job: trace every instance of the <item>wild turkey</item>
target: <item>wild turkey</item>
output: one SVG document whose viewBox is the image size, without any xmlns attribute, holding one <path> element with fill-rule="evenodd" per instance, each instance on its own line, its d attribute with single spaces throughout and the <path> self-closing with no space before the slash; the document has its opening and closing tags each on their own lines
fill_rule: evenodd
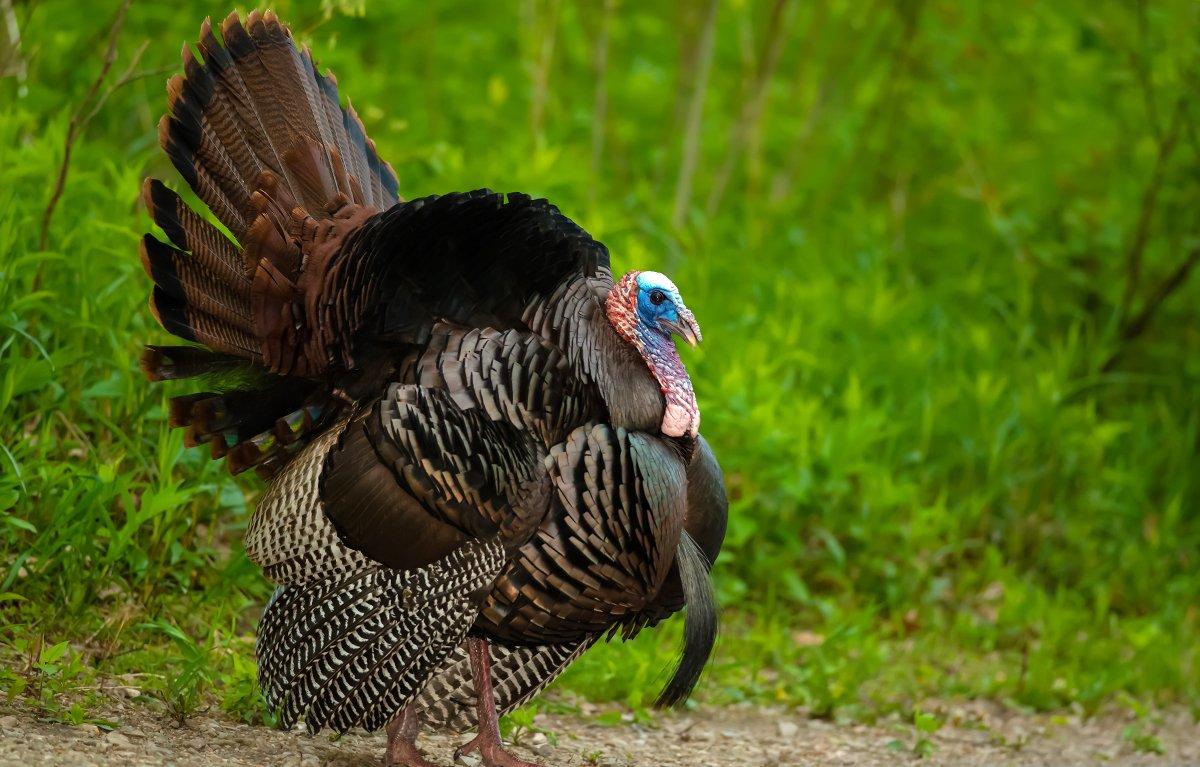
<svg viewBox="0 0 1200 767">
<path fill-rule="evenodd" d="M 477 750 L 487 765 L 524 765 L 501 745 L 496 717 L 531 698 L 597 639 L 628 636 L 687 606 L 684 652 L 659 701 L 674 704 L 690 695 L 714 642 L 717 616 L 707 572 L 723 540 L 727 505 L 720 468 L 699 431 L 699 409 L 671 334 L 696 344 L 701 331 L 671 280 L 656 272 L 630 272 L 613 284 L 607 250 L 545 200 L 484 190 L 399 201 L 395 172 L 380 159 L 352 108 L 341 109 L 333 75 L 321 75 L 273 14 L 253 12 L 244 23 L 232 13 L 217 34 L 206 20 L 196 48 L 183 48 L 184 73 L 168 83 L 169 113 L 160 124 L 160 142 L 181 176 L 232 236 L 226 236 L 160 181 L 147 180 L 143 198 L 167 241 L 146 235 L 141 256 L 154 285 L 150 308 L 166 330 L 197 345 L 146 348 L 141 366 L 151 380 L 200 378 L 208 389 L 171 399 L 171 423 L 237 472 L 253 467 L 270 481 L 246 533 L 246 552 L 278 586 L 262 618 L 257 646 L 261 687 L 284 727 L 303 719 L 310 730 L 389 727 L 388 764 L 428 765 L 414 744 L 420 725 L 479 730 L 462 751 Z"/>
</svg>

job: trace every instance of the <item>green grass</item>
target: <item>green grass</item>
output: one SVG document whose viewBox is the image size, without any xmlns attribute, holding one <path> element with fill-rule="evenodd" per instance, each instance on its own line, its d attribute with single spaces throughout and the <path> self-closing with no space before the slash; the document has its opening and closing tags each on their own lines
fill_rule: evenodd
<svg viewBox="0 0 1200 767">
<path fill-rule="evenodd" d="M 612 23 L 601 163 L 593 165 L 596 15 L 588 4 L 525 1 L 518 8 L 368 3 L 363 18 L 334 3 L 327 14 L 287 1 L 274 7 L 337 73 L 409 196 L 482 186 L 545 195 L 611 247 L 617 268 L 661 268 L 676 280 L 704 328 L 705 345 L 686 356 L 732 499 L 730 532 L 715 574 L 725 613 L 724 635 L 700 697 L 714 703 L 748 700 L 805 706 L 813 715 L 868 718 L 894 710 L 921 721 L 923 701 L 957 696 L 993 698 L 1036 709 L 1200 704 L 1200 290 L 1191 278 L 1158 301 L 1154 291 L 1200 243 L 1198 10 L 1182 0 L 1136 5 L 1062 0 L 971 10 L 957 2 L 797 3 L 776 72 L 765 81 L 765 112 L 711 214 L 706 209 L 741 106 L 753 88 L 770 12 L 766 2 L 722 3 L 698 143 L 696 187 L 679 225 L 672 223 L 682 149 L 679 42 L 690 21 L 668 3 L 621 4 Z M 137 80 L 115 92 L 80 139 L 44 251 L 38 236 L 71 115 L 100 67 L 111 4 L 52 1 L 17 6 L 28 79 L 0 78 L 0 502 L 2 682 L 11 697 L 69 722 L 92 717 L 95 676 L 123 678 L 181 718 L 214 699 L 233 715 L 262 722 L 251 666 L 253 623 L 269 589 L 238 544 L 260 484 L 231 479 L 165 428 L 164 399 L 179 388 L 147 385 L 135 371 L 139 345 L 165 339 L 150 317 L 135 243 L 149 223 L 136 198 L 144 174 L 176 179 L 156 147 L 154 126 L 163 109 L 162 74 Z M 634 642 L 597 648 L 567 674 L 559 689 L 641 708 L 658 691 L 680 630 L 675 622 Z M 172 68 L 204 15 L 224 16 L 228 6 L 198 2 L 192 11 L 146 3 L 131 8 L 115 72 L 148 40 L 141 69 Z M 548 35 L 555 38 L 544 93 L 534 86 Z M 1154 307 L 1145 331 L 1124 337 L 1144 305 Z M 1127 739 L 1153 752 L 1153 732 L 1135 727 Z M 1127 307 L 1131 252 L 1141 264 Z"/>
</svg>

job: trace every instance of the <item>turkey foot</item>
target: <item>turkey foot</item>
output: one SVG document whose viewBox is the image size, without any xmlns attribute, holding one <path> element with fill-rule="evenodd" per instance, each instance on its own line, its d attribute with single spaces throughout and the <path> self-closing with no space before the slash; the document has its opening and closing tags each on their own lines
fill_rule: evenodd
<svg viewBox="0 0 1200 767">
<path fill-rule="evenodd" d="M 401 711 L 394 720 L 386 726 L 388 741 L 384 762 L 385 767 L 439 767 L 435 763 L 428 761 L 416 745 L 416 740 L 420 726 L 420 717 L 409 702 Z"/>
<path fill-rule="evenodd" d="M 492 681 L 490 675 L 490 655 L 486 640 L 472 637 L 467 640 L 470 660 L 477 694 L 478 733 L 472 740 L 456 749 L 454 757 L 457 763 L 465 754 L 478 753 L 482 759 L 484 767 L 542 767 L 537 764 L 520 759 L 504 748 L 500 735 L 492 690 Z"/>
<path fill-rule="evenodd" d="M 482 759 L 483 767 L 542 767 L 536 763 L 520 759 L 505 749 L 498 736 L 487 736 L 480 734 L 468 742 L 456 749 L 454 757 L 456 762 L 461 762 L 460 757 L 473 753 L 478 753 Z"/>
</svg>

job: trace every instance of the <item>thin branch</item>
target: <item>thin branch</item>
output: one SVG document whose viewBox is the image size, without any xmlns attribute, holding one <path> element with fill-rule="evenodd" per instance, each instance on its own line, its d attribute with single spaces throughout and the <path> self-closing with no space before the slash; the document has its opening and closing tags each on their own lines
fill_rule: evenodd
<svg viewBox="0 0 1200 767">
<path fill-rule="evenodd" d="M 896 121 L 883 118 L 885 110 L 893 108 L 897 92 L 915 60 L 913 52 L 920 27 L 923 7 L 922 0 L 914 0 L 910 3 L 898 6 L 894 10 L 902 25 L 901 35 L 891 52 L 879 91 L 865 111 L 861 126 L 857 130 L 855 135 L 856 147 L 852 153 L 859 161 L 842 163 L 834 178 L 824 186 L 821 192 L 822 204 L 828 204 L 829 200 L 835 199 L 852 174 L 861 164 L 872 144 L 875 129 L 884 131 L 885 145 L 889 140 Z"/>
<path fill-rule="evenodd" d="M 770 83 L 774 76 L 784 47 L 790 20 L 789 7 L 790 0 L 775 0 L 770 16 L 768 33 L 763 52 L 759 58 L 756 75 L 747 99 L 743 103 L 732 133 L 725 158 L 714 180 L 706 205 L 706 211 L 710 217 L 718 208 L 739 160 L 743 156 L 748 140 L 759 131 Z"/>
<path fill-rule="evenodd" d="M 809 144 L 815 132 L 817 125 L 825 110 L 830 96 L 831 87 L 829 82 L 821 82 L 805 115 L 805 119 L 795 136 L 786 158 L 781 167 L 772 178 L 769 198 L 773 203 L 783 200 L 789 196 L 793 185 L 802 168 Z"/>
<path fill-rule="evenodd" d="M 1163 185 L 1168 162 L 1175 149 L 1183 126 L 1186 100 L 1182 97 L 1176 106 L 1166 133 L 1159 142 L 1158 153 L 1151 176 L 1143 193 L 1139 217 L 1126 257 L 1126 282 L 1118 316 L 1123 325 L 1140 285 L 1144 252 L 1149 240 L 1149 231 L 1157 205 L 1159 193 Z"/>
<path fill-rule="evenodd" d="M 132 0 L 123 0 L 109 29 L 107 47 L 101 70 L 73 114 L 69 124 L 65 140 L 63 157 L 52 192 L 42 217 L 39 238 L 39 250 L 45 251 L 47 247 L 50 224 L 65 188 L 74 146 L 87 125 L 112 93 L 132 79 L 133 71 L 147 45 L 141 46 L 133 58 L 124 75 L 101 95 L 101 89 L 118 55 L 118 39 Z M 41 284 L 42 272 L 40 266 L 34 278 L 33 289 L 37 290 Z"/>
<path fill-rule="evenodd" d="M 134 53 L 128 66 L 109 88 L 97 99 L 95 104 L 86 116 L 84 122 L 88 123 L 98 115 L 110 97 L 123 87 L 133 82 L 146 78 L 164 75 L 174 71 L 177 67 L 170 66 L 148 70 L 134 71 L 141 58 L 149 47 L 150 41 L 145 39 Z"/>
<path fill-rule="evenodd" d="M 1131 41 L 1126 36 L 1128 25 L 1123 18 L 1120 24 L 1107 23 L 1098 17 L 1090 22 L 1090 28 L 1100 34 L 1104 42 L 1120 54 L 1127 62 L 1140 87 L 1147 122 L 1154 137 L 1161 140 L 1163 136 L 1161 117 L 1150 57 L 1152 43 L 1149 38 L 1150 25 L 1147 13 L 1148 0 L 1135 0 L 1131 5 L 1135 6 L 1134 10 L 1136 30 L 1136 39 Z"/>
<path fill-rule="evenodd" d="M 1138 39 L 1137 50 L 1132 56 L 1134 69 L 1141 83 L 1148 121 L 1155 136 L 1161 139 L 1162 132 L 1157 105 L 1157 101 L 1150 64 L 1147 60 L 1148 38 L 1148 31 L 1147 4 L 1146 0 L 1137 0 L 1137 17 Z"/>
<path fill-rule="evenodd" d="M 1198 135 L 1195 126 L 1189 121 L 1186 126 L 1186 132 L 1194 154 L 1200 157 L 1200 135 Z"/>
<path fill-rule="evenodd" d="M 673 71 L 672 104 L 670 116 L 662 121 L 664 127 L 661 141 L 665 144 L 674 142 L 679 133 L 679 127 L 685 123 L 692 83 L 694 83 L 702 5 L 694 0 L 675 2 L 676 13 L 673 22 L 674 36 L 678 42 L 675 66 Z M 669 178 L 675 171 L 675 167 L 670 161 L 658 162 L 655 169 L 653 181 L 655 188 L 665 195 Z M 594 0 L 582 0 L 589 3 Z"/>
<path fill-rule="evenodd" d="M 1137 315 L 1123 325 L 1120 335 L 1122 346 L 1111 355 L 1101 368 L 1103 372 L 1111 371 L 1127 346 L 1145 332 L 1160 309 L 1169 297 L 1182 287 L 1200 260 L 1200 245 L 1196 245 L 1165 279 L 1160 282 Z"/>
<path fill-rule="evenodd" d="M 675 21 L 679 46 L 677 54 L 674 103 L 670 125 L 675 126 L 682 124 L 686 118 L 691 84 L 695 78 L 695 69 L 698 63 L 697 51 L 698 43 L 697 27 L 699 23 L 698 4 L 690 2 L 682 2 L 678 4 L 678 17 Z"/>
<path fill-rule="evenodd" d="M 825 63 L 811 99 L 807 94 L 805 70 L 815 64 L 815 47 L 819 39 L 838 39 L 852 33 L 854 25 L 851 20 L 844 29 L 828 30 L 829 2 L 818 2 L 815 7 L 792 80 L 794 84 L 790 100 L 797 105 L 808 103 L 803 123 L 796 133 L 785 159 L 772 177 L 769 198 L 775 204 L 787 198 L 803 170 L 810 143 L 820 121 L 829 107 L 846 88 L 845 81 L 860 77 L 854 64 L 861 60 L 874 61 L 882 32 L 877 31 L 873 36 L 853 35 L 860 43 L 856 46 L 836 46 L 833 53 Z M 866 11 L 864 22 L 882 15 L 877 1 L 863 7 Z M 850 54 L 858 52 L 860 58 L 853 58 Z"/>
<path fill-rule="evenodd" d="M 704 103 L 706 96 L 714 49 L 715 29 L 719 0 L 710 0 L 696 53 L 696 75 L 689 104 L 683 142 L 683 151 L 673 208 L 672 223 L 677 228 L 682 226 L 690 204 L 695 171 L 698 158 Z"/>
<path fill-rule="evenodd" d="M 560 0 L 550 0 L 545 27 L 541 30 L 540 45 L 532 71 L 531 128 L 535 143 L 540 145 L 543 138 L 544 116 L 548 95 L 550 71 L 553 60 L 558 28 L 559 13 L 561 5 Z"/>
<path fill-rule="evenodd" d="M 592 149 L 591 164 L 593 179 L 591 187 L 594 196 L 598 186 L 604 150 L 608 96 L 607 83 L 610 37 L 610 23 L 615 7 L 615 0 L 604 0 L 603 8 L 600 16 L 594 61 L 595 75 L 595 87 L 592 129 Z"/>
<path fill-rule="evenodd" d="M 4 62 L 4 67 L 0 71 L 0 75 L 14 74 L 20 88 L 24 88 L 27 76 L 27 65 L 21 50 L 21 39 L 20 28 L 12 0 L 0 0 L 0 11 L 3 15 L 6 34 L 6 39 L 11 47 L 10 54 Z"/>
</svg>

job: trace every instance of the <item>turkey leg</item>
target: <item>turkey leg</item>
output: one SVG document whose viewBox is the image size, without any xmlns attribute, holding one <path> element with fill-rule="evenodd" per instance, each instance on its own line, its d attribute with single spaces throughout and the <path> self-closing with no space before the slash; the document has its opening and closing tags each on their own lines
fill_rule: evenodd
<svg viewBox="0 0 1200 767">
<path fill-rule="evenodd" d="M 388 742 L 384 761 L 385 767 L 437 767 L 437 765 L 425 759 L 421 751 L 417 748 L 416 743 L 421 721 L 419 716 L 411 700 L 386 727 Z"/>
<path fill-rule="evenodd" d="M 499 730 L 493 695 L 490 668 L 490 654 L 486 640 L 470 636 L 467 643 L 477 697 L 478 735 L 455 751 L 455 762 L 463 755 L 478 752 L 485 767 L 541 767 L 537 764 L 520 759 L 504 749 Z"/>
</svg>

